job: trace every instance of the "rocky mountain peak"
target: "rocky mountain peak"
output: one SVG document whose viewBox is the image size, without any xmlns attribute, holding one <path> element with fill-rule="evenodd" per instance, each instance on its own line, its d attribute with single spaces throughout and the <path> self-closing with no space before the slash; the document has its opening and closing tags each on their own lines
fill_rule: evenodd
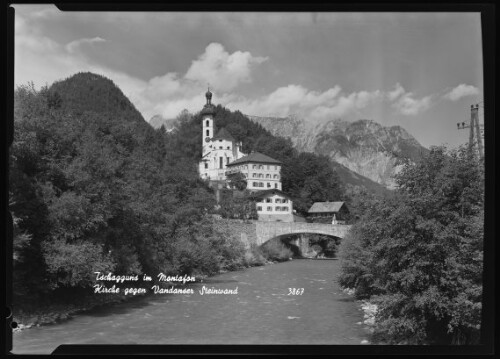
<svg viewBox="0 0 500 359">
<path fill-rule="evenodd" d="M 400 126 L 386 127 L 373 120 L 365 119 L 350 122 L 339 119 L 335 119 L 310 125 L 306 121 L 295 116 L 280 118 L 249 116 L 251 120 L 260 124 L 274 135 L 290 138 L 298 150 L 326 155 L 336 162 L 355 172 L 389 188 L 394 188 L 395 184 L 393 177 L 401 168 L 400 162 L 401 158 L 408 158 L 413 161 L 423 152 L 427 151 L 416 139 Z"/>
</svg>

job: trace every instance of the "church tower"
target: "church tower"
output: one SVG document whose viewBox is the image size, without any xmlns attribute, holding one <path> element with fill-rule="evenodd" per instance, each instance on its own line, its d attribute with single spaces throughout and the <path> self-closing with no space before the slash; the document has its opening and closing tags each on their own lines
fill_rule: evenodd
<svg viewBox="0 0 500 359">
<path fill-rule="evenodd" d="M 204 107 L 201 112 L 202 118 L 203 129 L 202 142 L 202 146 L 203 150 L 202 155 L 206 154 L 211 151 L 210 145 L 210 141 L 215 135 L 215 122 L 214 124 L 215 106 L 211 103 L 212 95 L 209 88 L 205 95 L 207 101 Z"/>
<path fill-rule="evenodd" d="M 221 183 L 226 181 L 227 170 L 226 166 L 232 162 L 246 155 L 241 152 L 242 145 L 241 141 L 237 141 L 229 132 L 226 128 L 217 129 L 215 125 L 215 107 L 211 102 L 212 98 L 212 94 L 209 89 L 205 95 L 207 101 L 200 113 L 202 122 L 202 156 L 199 165 L 199 173 L 201 178 Z"/>
</svg>

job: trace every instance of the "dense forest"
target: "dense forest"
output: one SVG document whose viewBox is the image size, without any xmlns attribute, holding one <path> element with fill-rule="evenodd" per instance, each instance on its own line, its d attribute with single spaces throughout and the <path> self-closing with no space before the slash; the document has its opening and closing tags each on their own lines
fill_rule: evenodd
<svg viewBox="0 0 500 359">
<path fill-rule="evenodd" d="M 255 210 L 245 198 L 223 199 L 220 207 L 215 207 L 215 196 L 208 184 L 199 178 L 197 167 L 201 154 L 201 121 L 199 114 L 191 115 L 185 112 L 179 115 L 175 132 L 166 132 L 163 128 L 153 129 L 111 80 L 91 73 L 80 73 L 37 91 L 32 84 L 18 87 L 15 92 L 14 141 L 10 149 L 9 206 L 13 218 L 14 238 L 14 301 L 22 306 L 25 300 L 39 302 L 69 293 L 91 293 L 89 289 L 95 282 L 95 271 L 129 274 L 158 273 L 213 274 L 221 269 L 247 265 L 252 258 L 245 254 L 241 243 L 219 229 L 207 214 L 216 213 L 227 217 L 234 216 L 236 207 L 244 212 L 241 218 L 255 218 Z M 314 201 L 341 199 L 343 188 L 327 158 L 295 151 L 290 141 L 274 137 L 241 114 L 217 106 L 215 122 L 218 128 L 226 127 L 236 139 L 243 141 L 244 152 L 259 151 L 283 162 L 283 189 L 295 199 L 295 208 L 303 214 Z"/>
<path fill-rule="evenodd" d="M 384 199 L 375 198 L 365 193 L 362 205 L 357 207 L 361 220 L 355 224 L 341 246 L 342 271 L 339 282 L 345 287 L 354 289 L 358 299 L 368 299 L 379 307 L 375 317 L 374 339 L 391 344 L 478 344 L 481 325 L 484 224 L 484 165 L 468 148 L 449 150 L 444 147 L 435 147 L 417 163 L 408 163 L 397 177 L 398 189 L 393 197 Z"/>
</svg>

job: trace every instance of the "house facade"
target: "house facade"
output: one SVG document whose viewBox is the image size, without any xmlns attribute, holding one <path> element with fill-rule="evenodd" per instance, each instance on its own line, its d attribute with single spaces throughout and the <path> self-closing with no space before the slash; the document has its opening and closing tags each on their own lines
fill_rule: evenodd
<svg viewBox="0 0 500 359">
<path fill-rule="evenodd" d="M 280 190 L 276 189 L 272 189 L 268 190 L 253 192 L 252 197 L 256 202 L 256 207 L 258 215 L 258 219 L 261 221 L 271 221 L 290 222 L 294 222 L 293 203 L 291 197 Z"/>
<path fill-rule="evenodd" d="M 281 162 L 263 154 L 258 152 L 252 152 L 250 155 L 244 156 L 228 164 L 226 174 L 231 174 L 239 172 L 243 174 L 247 182 L 247 189 L 253 191 L 275 189 L 282 190 L 281 177 Z"/>
</svg>

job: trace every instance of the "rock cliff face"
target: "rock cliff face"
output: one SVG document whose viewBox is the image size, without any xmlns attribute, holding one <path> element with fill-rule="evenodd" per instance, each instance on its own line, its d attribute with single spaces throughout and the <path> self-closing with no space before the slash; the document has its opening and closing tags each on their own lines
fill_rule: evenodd
<svg viewBox="0 0 500 359">
<path fill-rule="evenodd" d="M 252 120 L 260 124 L 274 135 L 290 138 L 298 150 L 325 155 L 341 165 L 390 189 L 395 187 L 393 175 L 399 172 L 402 167 L 402 159 L 407 158 L 415 161 L 420 155 L 428 150 L 421 146 L 416 139 L 400 126 L 385 127 L 371 120 L 360 120 L 353 122 L 348 122 L 340 120 L 333 120 L 312 125 L 308 125 L 304 120 L 293 116 L 285 118 L 277 118 L 248 116 Z"/>
</svg>

